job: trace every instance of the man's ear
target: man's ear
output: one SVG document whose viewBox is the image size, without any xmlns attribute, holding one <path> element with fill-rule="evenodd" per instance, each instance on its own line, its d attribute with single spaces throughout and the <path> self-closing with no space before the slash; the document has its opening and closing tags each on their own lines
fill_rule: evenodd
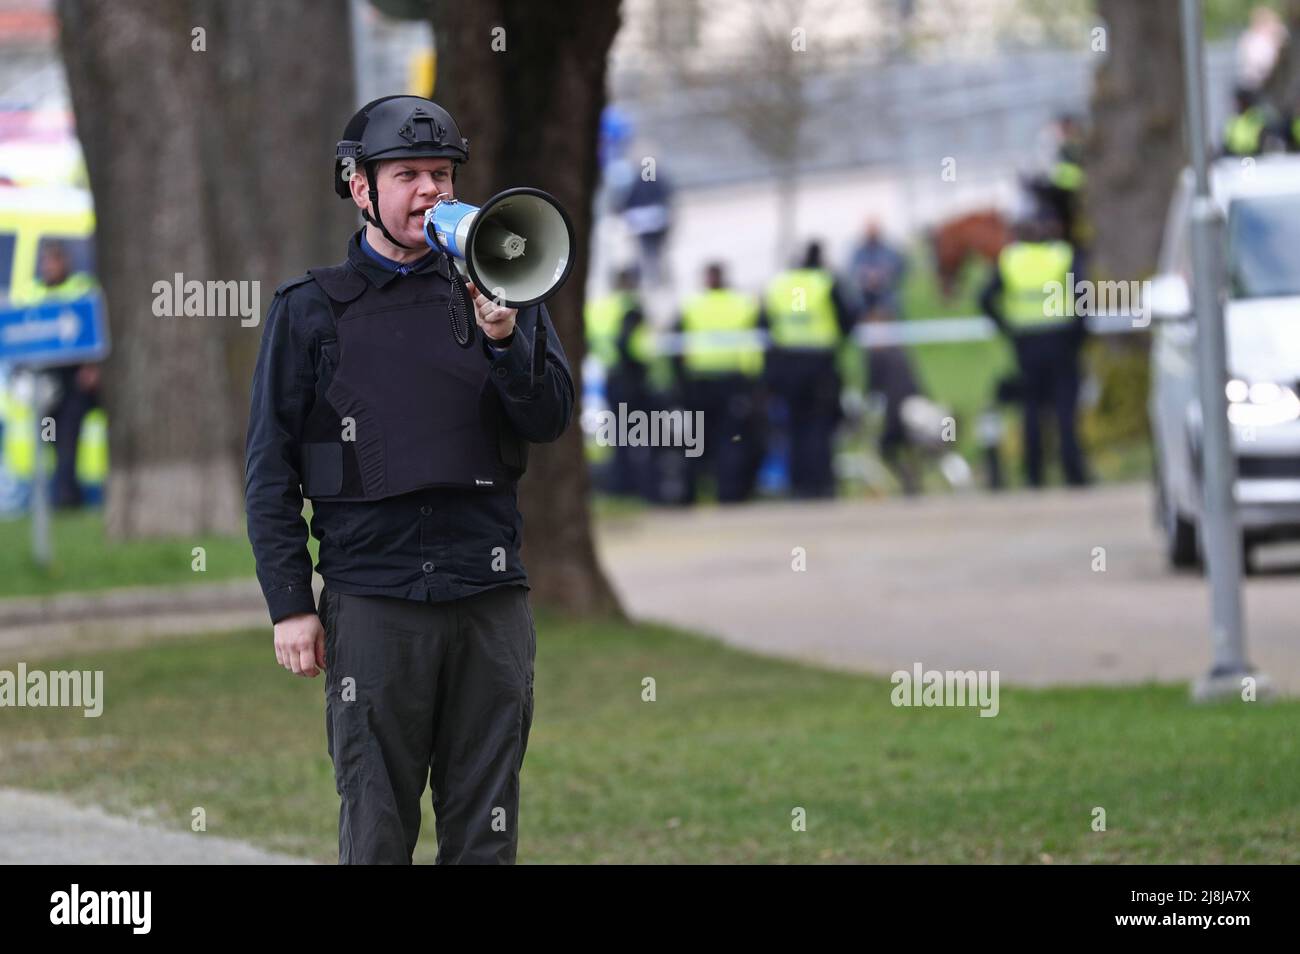
<svg viewBox="0 0 1300 954">
<path fill-rule="evenodd" d="M 366 211 L 369 206 L 369 183 L 366 171 L 362 167 L 358 166 L 349 180 L 349 188 L 354 202 L 361 211 Z"/>
</svg>

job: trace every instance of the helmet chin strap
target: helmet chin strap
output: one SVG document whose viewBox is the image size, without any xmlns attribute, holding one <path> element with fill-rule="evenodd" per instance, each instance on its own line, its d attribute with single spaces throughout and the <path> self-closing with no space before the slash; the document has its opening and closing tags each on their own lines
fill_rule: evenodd
<svg viewBox="0 0 1300 954">
<path fill-rule="evenodd" d="M 377 183 L 377 163 L 372 162 L 367 164 L 367 177 L 369 190 L 368 194 L 371 206 L 374 211 L 372 216 L 368 211 L 362 211 L 363 219 L 379 228 L 387 240 L 397 247 L 408 250 L 417 250 L 420 246 L 410 246 L 398 241 L 389 231 L 382 221 L 380 210 Z"/>
</svg>

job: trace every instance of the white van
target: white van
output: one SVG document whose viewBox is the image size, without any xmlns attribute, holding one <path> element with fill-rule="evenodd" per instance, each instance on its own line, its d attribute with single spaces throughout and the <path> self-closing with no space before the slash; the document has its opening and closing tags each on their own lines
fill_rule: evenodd
<svg viewBox="0 0 1300 954">
<path fill-rule="evenodd" d="M 1256 543 L 1300 537 L 1300 155 L 1268 155 L 1246 160 L 1229 157 L 1211 166 L 1211 193 L 1226 217 L 1224 257 L 1227 285 L 1224 313 L 1227 353 L 1230 437 L 1237 475 L 1235 494 L 1247 568 Z M 1180 568 L 1201 563 L 1201 427 L 1196 348 L 1196 323 L 1191 310 L 1192 267 L 1189 230 L 1194 181 L 1189 169 L 1177 187 L 1168 217 L 1158 276 L 1152 284 L 1150 300 L 1153 328 L 1149 414 L 1154 441 L 1157 514 L 1170 564 Z"/>
</svg>

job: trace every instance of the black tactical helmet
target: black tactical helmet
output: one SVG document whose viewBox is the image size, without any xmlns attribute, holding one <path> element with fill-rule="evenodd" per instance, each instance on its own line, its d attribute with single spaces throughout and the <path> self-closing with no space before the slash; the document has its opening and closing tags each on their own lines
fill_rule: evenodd
<svg viewBox="0 0 1300 954">
<path fill-rule="evenodd" d="M 447 157 L 453 159 L 453 171 L 460 162 L 468 161 L 468 140 L 460 135 L 459 129 L 448 112 L 429 99 L 408 95 L 396 95 L 376 99 L 362 108 L 350 120 L 336 149 L 334 180 L 335 191 L 343 199 L 351 198 L 349 179 L 358 166 L 363 166 L 367 174 L 370 202 L 375 214 L 364 213 L 364 217 L 380 228 L 387 239 L 400 247 L 411 248 L 395 240 L 380 220 L 376 172 L 377 162 L 382 159 Z"/>
</svg>

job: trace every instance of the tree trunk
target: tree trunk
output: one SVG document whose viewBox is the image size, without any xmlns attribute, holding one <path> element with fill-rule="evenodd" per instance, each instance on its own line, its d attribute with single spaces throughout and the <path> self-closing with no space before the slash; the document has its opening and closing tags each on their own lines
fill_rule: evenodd
<svg viewBox="0 0 1300 954">
<path fill-rule="evenodd" d="M 200 126 L 204 159 L 207 223 L 213 237 L 214 274 L 259 280 L 263 316 L 278 285 L 312 267 L 344 260 L 347 236 L 360 225 L 353 202 L 339 199 L 332 189 L 332 167 L 336 144 L 356 108 L 347 2 L 343 0 L 277 0 L 267 3 L 246 3 L 235 0 L 192 0 L 195 24 L 207 24 L 209 54 L 218 56 L 204 78 L 209 85 L 207 114 Z M 231 413 L 238 424 L 235 451 L 242 463 L 252 374 L 263 328 L 260 324 L 245 329 L 237 322 L 225 323 L 227 355 L 233 383 Z"/>
<path fill-rule="evenodd" d="M 283 0 L 274 4 L 239 4 L 205 0 L 59 0 L 62 53 L 96 207 L 98 268 L 110 317 L 113 352 L 105 366 L 104 399 L 110 421 L 111 457 L 106 522 L 111 537 L 239 533 L 242 527 L 243 440 L 252 363 L 274 287 L 309 266 L 341 258 L 339 237 L 352 219 L 327 186 L 334 145 L 353 103 L 345 0 Z M 257 306 L 255 316 L 156 316 L 154 283 L 173 283 L 178 272 L 184 282 L 246 282 L 244 303 Z"/>
<path fill-rule="evenodd" d="M 587 4 L 571 0 L 549 4 L 507 0 L 461 3 L 435 0 L 432 18 L 438 52 L 437 101 L 455 117 L 462 132 L 470 141 L 470 160 L 458 174 L 457 195 L 478 204 L 504 188 L 528 184 L 551 192 L 571 216 L 577 237 L 576 262 L 564 288 L 546 304 L 571 364 L 578 397 L 582 394 L 581 365 L 585 353 L 583 304 L 596 177 L 599 117 L 606 102 L 606 57 L 620 22 L 618 2 Z M 542 605 L 581 615 L 618 611 L 617 601 L 595 555 L 588 506 L 589 482 L 581 431 L 575 422 L 557 443 L 533 446 L 528 471 L 520 486 L 521 506 L 526 519 L 525 558 L 535 599 Z"/>
<path fill-rule="evenodd" d="M 1184 105 L 1178 0 L 1097 0 L 1097 10 L 1106 23 L 1108 52 L 1096 74 L 1092 98 L 1092 133 L 1085 159 L 1087 178 L 1085 205 L 1094 234 L 1089 278 L 1113 280 L 1141 279 L 1155 271 L 1169 201 L 1187 157 L 1182 133 Z"/>
</svg>

